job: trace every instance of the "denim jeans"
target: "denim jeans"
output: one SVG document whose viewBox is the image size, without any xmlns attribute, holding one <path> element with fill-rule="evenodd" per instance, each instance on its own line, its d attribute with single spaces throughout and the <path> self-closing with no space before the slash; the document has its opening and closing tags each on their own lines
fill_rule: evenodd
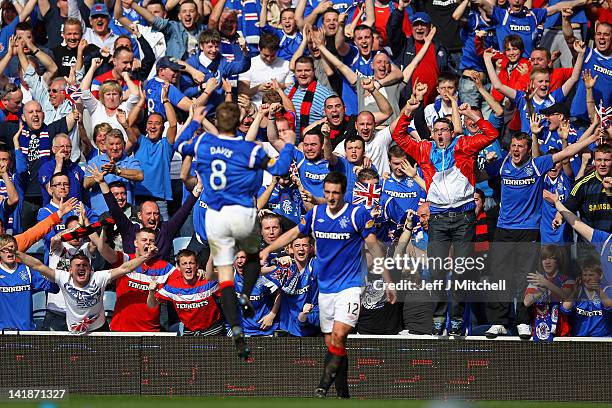
<svg viewBox="0 0 612 408">
<path fill-rule="evenodd" d="M 434 264 L 430 266 L 433 281 L 444 281 L 446 286 L 447 277 L 450 282 L 472 279 L 473 271 L 462 268 L 459 263 L 473 256 L 473 240 L 475 233 L 476 216 L 474 211 L 467 211 L 458 213 L 452 213 L 432 214 L 429 220 L 429 239 L 427 253 L 428 260 Z M 449 307 L 448 301 L 451 300 L 450 314 L 451 319 L 459 320 L 463 318 L 465 303 L 465 293 L 452 289 L 446 291 L 445 286 L 432 291 L 434 306 L 433 319 L 437 320 L 445 318 Z M 450 263 L 452 253 L 452 269 Z"/>
</svg>

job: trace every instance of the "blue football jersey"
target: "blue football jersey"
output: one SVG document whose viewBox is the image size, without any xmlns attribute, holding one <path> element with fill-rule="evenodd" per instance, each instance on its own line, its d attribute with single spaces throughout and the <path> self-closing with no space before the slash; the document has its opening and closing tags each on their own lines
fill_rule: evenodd
<svg viewBox="0 0 612 408">
<path fill-rule="evenodd" d="M 604 273 L 605 283 L 612 286 L 612 234 L 604 231 L 595 229 L 593 235 L 591 242 L 593 244 L 600 255 L 600 259 L 602 267 Z"/>
<path fill-rule="evenodd" d="M 526 93 L 522 91 L 516 91 L 515 104 L 519 112 L 521 120 L 521 131 L 531 135 L 530 124 L 529 116 L 530 118 L 529 110 L 527 106 Z M 533 108 L 533 112 L 538 113 L 542 110 L 556 103 L 561 103 L 565 101 L 565 96 L 561 87 L 552 92 L 543 100 L 539 102 L 532 98 L 531 101 Z"/>
<path fill-rule="evenodd" d="M 416 211 L 418 207 L 426 198 L 426 193 L 412 178 L 408 177 L 398 178 L 393 174 L 382 182 L 382 193 L 387 196 L 395 198 L 395 200 L 403 210 L 405 212 L 410 209 Z"/>
<path fill-rule="evenodd" d="M 569 243 L 573 242 L 572 229 L 565 221 L 560 227 L 555 229 L 551 226 L 557 211 L 554 205 L 544 200 L 542 207 L 542 215 L 540 228 L 541 244 L 556 244 Z M 553 181 L 547 174 L 544 178 L 544 189 L 553 193 L 559 194 L 559 198 L 562 203 L 566 201 L 572 188 L 573 182 L 568 176 L 561 172 L 557 178 Z"/>
<path fill-rule="evenodd" d="M 329 172 L 328 161 L 323 159 L 316 161 L 307 160 L 304 153 L 296 149 L 294 149 L 293 159 L 297 164 L 300 180 L 304 188 L 316 197 L 324 197 L 323 188 L 323 180 Z"/>
<path fill-rule="evenodd" d="M 511 229 L 539 229 L 540 225 L 543 197 L 544 176 L 553 166 L 552 155 L 546 155 L 529 160 L 520 167 L 515 167 L 509 154 L 505 159 L 499 159 L 497 165 L 501 181 L 501 203 L 497 227 Z"/>
<path fill-rule="evenodd" d="M 273 190 L 268 201 L 268 208 L 275 213 L 287 218 L 296 224 L 300 221 L 304 208 L 303 202 L 298 188 L 289 186 L 290 187 L 284 187 L 277 184 Z M 258 198 L 267 189 L 262 186 L 258 193 Z"/>
<path fill-rule="evenodd" d="M 524 10 L 518 13 L 511 13 L 506 9 L 494 5 L 492 14 L 492 18 L 496 23 L 496 31 L 498 42 L 498 49 L 503 49 L 504 38 L 510 35 L 517 35 L 522 38 L 524 45 L 523 57 L 529 58 L 534 44 L 535 37 L 537 33 L 537 27 L 546 21 L 547 14 L 547 10 L 536 8 L 530 10 L 525 8 Z"/>
<path fill-rule="evenodd" d="M 165 109 L 162 102 L 162 90 L 164 83 L 157 77 L 155 77 L 148 82 L 145 91 L 147 102 L 147 110 L 149 114 L 156 113 L 161 114 L 165 120 L 166 118 Z M 168 98 L 171 104 L 175 107 L 177 107 L 181 100 L 186 97 L 175 85 L 170 84 L 168 91 Z"/>
<path fill-rule="evenodd" d="M 59 293 L 59 287 L 45 278 L 39 273 L 22 264 L 18 264 L 15 270 L 11 271 L 5 266 L 0 264 L 0 329 L 35 330 L 32 314 L 32 293 L 36 291 L 46 291 L 54 293 Z"/>
<path fill-rule="evenodd" d="M 256 194 L 262 184 L 264 163 L 268 164 L 267 171 L 274 175 L 283 175 L 288 172 L 294 149 L 293 145 L 287 144 L 277 160 L 271 160 L 258 144 L 233 137 L 216 136 L 209 133 L 205 133 L 199 137 L 195 143 L 184 143 L 179 146 L 179 152 L 184 155 L 194 155 L 196 164 L 196 170 L 200 176 L 207 194 L 206 203 L 208 207 L 218 211 L 225 206 L 238 205 L 249 208 L 254 207 Z"/>
<path fill-rule="evenodd" d="M 253 318 L 246 318 L 241 313 L 241 324 L 245 335 L 250 336 L 271 336 L 278 328 L 278 315 L 272 326 L 267 329 L 262 330 L 258 321 L 265 317 L 272 309 L 276 296 L 275 292 L 276 288 L 275 285 L 263 276 L 260 276 L 256 282 L 250 295 L 250 301 L 252 302 L 255 314 Z M 234 285 L 237 296 L 241 294 L 244 283 L 243 278 L 239 273 L 234 273 Z"/>
<path fill-rule="evenodd" d="M 306 336 L 312 336 L 320 333 L 318 314 L 318 292 L 317 276 L 313 267 L 314 259 L 311 259 L 303 270 L 299 271 L 295 261 L 288 267 L 278 266 L 276 270 L 265 277 L 282 290 L 281 302 L 279 314 L 280 316 L 280 324 L 279 328 L 286 331 L 292 335 L 301 337 Z M 305 304 L 313 304 L 313 308 L 307 316 L 307 320 L 303 323 L 298 320 L 298 316 L 302 311 Z"/>
<path fill-rule="evenodd" d="M 336 214 L 331 214 L 326 204 L 318 205 L 308 212 L 298 225 L 300 233 L 307 235 L 312 234 L 315 238 L 315 246 L 317 256 L 315 266 L 318 276 L 320 293 L 336 293 L 348 288 L 364 286 L 367 267 L 363 247 L 364 241 L 367 236 L 375 233 L 374 223 L 368 210 L 363 207 L 346 203 L 342 209 Z"/>
<path fill-rule="evenodd" d="M 606 308 L 597 292 L 591 300 L 582 287 L 574 304 L 572 309 L 566 309 L 562 306 L 559 311 L 570 315 L 570 323 L 572 330 L 572 335 L 579 337 L 612 337 L 612 318 L 611 314 L 612 308 Z"/>
<path fill-rule="evenodd" d="M 603 55 L 595 49 L 587 48 L 583 65 L 583 70 L 590 70 L 594 76 L 598 76 L 596 83 L 593 89 L 593 98 L 598 108 L 602 102 L 604 107 L 608 107 L 612 105 L 612 57 Z M 571 112 L 571 117 L 579 117 L 588 121 L 588 116 L 586 102 L 586 90 L 582 76 L 578 82 L 574 98 L 572 99 Z"/>
</svg>

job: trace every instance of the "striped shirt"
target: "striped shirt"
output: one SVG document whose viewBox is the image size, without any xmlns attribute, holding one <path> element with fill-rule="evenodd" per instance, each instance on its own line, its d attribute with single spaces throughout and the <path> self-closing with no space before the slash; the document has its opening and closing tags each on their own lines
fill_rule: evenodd
<svg viewBox="0 0 612 408">
<path fill-rule="evenodd" d="M 591 227 L 604 231 L 612 232 L 612 198 L 607 196 L 603 187 L 602 178 L 594 171 L 576 182 L 569 195 L 569 199 L 565 204 L 570 211 L 574 212 L 579 211 L 582 220 Z"/>
<path fill-rule="evenodd" d="M 219 334 L 222 330 L 220 323 L 221 314 L 214 298 L 219 292 L 218 281 L 197 280 L 192 284 L 186 283 L 180 271 L 175 269 L 163 286 L 155 295 L 156 299 L 160 301 L 168 301 L 173 304 L 180 320 L 189 331 L 206 331 L 213 327 L 217 327 L 216 333 L 209 334 Z"/>
<path fill-rule="evenodd" d="M 129 274 L 121 276 L 116 282 L 116 294 L 117 298 L 113 318 L 110 325 L 111 331 L 136 332 L 151 332 L 160 331 L 160 310 L 159 306 L 152 308 L 147 307 L 148 288 L 151 281 L 155 281 L 161 284 L 165 283 L 170 275 L 177 269 L 164 260 L 153 260 L 146 262 Z M 134 254 L 127 255 L 122 252 L 117 252 L 118 261 L 113 267 L 118 267 L 125 262 L 135 258 Z"/>
<path fill-rule="evenodd" d="M 323 110 L 325 100 L 330 96 L 334 95 L 334 93 L 326 87 L 317 82 L 310 113 L 309 125 L 323 118 L 324 116 Z M 306 90 L 299 86 L 292 99 L 298 118 L 296 122 L 296 134 L 300 135 L 301 133 L 299 116 L 301 112 L 301 107 L 306 91 Z M 284 91 L 288 95 L 291 90 L 290 86 Z"/>
</svg>

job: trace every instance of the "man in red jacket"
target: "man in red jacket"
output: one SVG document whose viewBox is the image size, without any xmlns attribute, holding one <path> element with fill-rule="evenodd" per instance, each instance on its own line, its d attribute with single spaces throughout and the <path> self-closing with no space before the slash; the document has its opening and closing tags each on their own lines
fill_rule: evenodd
<svg viewBox="0 0 612 408">
<path fill-rule="evenodd" d="M 459 106 L 459 113 L 474 121 L 480 130 L 475 135 L 454 137 L 453 123 L 447 118 L 438 118 L 433 125 L 432 140 L 415 141 L 408 134 L 407 129 L 413 114 L 419 106 L 418 100 L 410 99 L 407 104 L 404 112 L 400 117 L 392 137 L 399 146 L 418 163 L 423 172 L 431 215 L 429 220 L 428 265 L 432 271 L 434 306 L 432 335 L 442 335 L 446 326 L 446 317 L 448 305 L 446 289 L 453 288 L 453 284 L 470 278 L 471 270 L 462 266 L 473 254 L 473 240 L 475 233 L 475 166 L 478 152 L 492 143 L 499 134 L 492 124 L 482 118 L 466 104 Z M 463 318 L 465 302 L 465 291 L 451 289 L 452 305 L 450 312 L 451 319 L 448 334 L 457 336 L 463 334 Z M 449 264 L 448 260 L 451 246 L 453 251 L 451 282 L 445 282 Z"/>
</svg>

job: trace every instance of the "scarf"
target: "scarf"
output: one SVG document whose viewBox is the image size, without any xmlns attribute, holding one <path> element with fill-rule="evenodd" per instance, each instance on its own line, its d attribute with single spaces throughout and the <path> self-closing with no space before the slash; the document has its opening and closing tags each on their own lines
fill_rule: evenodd
<svg viewBox="0 0 612 408">
<path fill-rule="evenodd" d="M 315 92 L 316 90 L 317 82 L 316 80 L 311 82 L 305 92 L 300 109 L 300 133 L 303 133 L 304 129 L 309 126 L 310 120 L 310 113 Z M 289 99 L 292 99 L 296 92 L 299 86 L 300 85 L 296 82 L 290 91 L 288 95 Z"/>
<path fill-rule="evenodd" d="M 259 41 L 260 28 L 258 27 L 260 10 L 258 10 L 258 1 L 254 0 L 243 0 L 242 3 L 242 33 L 247 43 L 253 45 L 257 45 Z"/>
<path fill-rule="evenodd" d="M 484 211 L 478 215 L 476 220 L 475 235 L 475 241 L 474 243 L 476 253 L 481 253 L 485 252 L 489 250 L 489 242 L 487 216 Z"/>
<path fill-rule="evenodd" d="M 51 155 L 51 148 L 52 142 L 47 129 L 47 126 L 43 126 L 38 132 L 31 131 L 25 123 L 24 128 L 19 138 L 19 143 L 22 153 L 27 156 L 28 163 L 41 159 L 49 160 Z"/>
</svg>

